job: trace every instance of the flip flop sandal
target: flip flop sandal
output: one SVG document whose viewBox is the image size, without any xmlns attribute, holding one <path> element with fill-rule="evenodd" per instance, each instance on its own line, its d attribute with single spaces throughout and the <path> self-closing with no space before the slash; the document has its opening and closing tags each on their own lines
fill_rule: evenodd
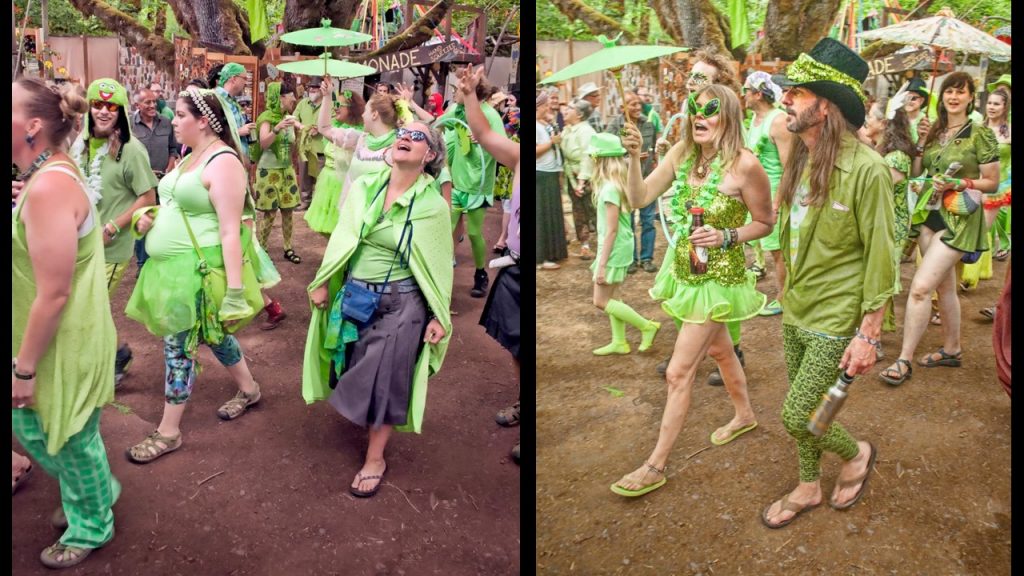
<svg viewBox="0 0 1024 576">
<path fill-rule="evenodd" d="M 12 495 L 19 489 L 22 484 L 30 478 L 34 469 L 34 466 L 30 464 L 18 477 L 14 482 L 12 486 Z"/>
<path fill-rule="evenodd" d="M 877 457 L 877 449 L 869 441 L 869 445 L 872 451 L 866 470 L 860 477 L 847 481 L 838 481 L 838 486 L 840 490 L 854 486 L 860 482 L 861 486 L 854 498 L 847 503 L 842 505 L 835 504 L 834 500 L 830 498 L 829 503 L 830 507 L 837 510 L 844 510 L 848 509 L 858 502 L 864 493 L 868 484 L 868 481 Z"/>
<path fill-rule="evenodd" d="M 666 484 L 667 479 L 664 475 L 665 469 L 658 469 L 649 463 L 645 463 L 648 469 L 643 476 L 644 480 L 649 472 L 653 472 L 663 475 L 662 479 L 654 483 L 645 486 L 638 490 L 629 490 L 618 485 L 618 483 L 612 484 L 610 488 L 612 492 L 618 495 L 626 497 L 637 497 L 642 496 L 661 487 Z"/>
<path fill-rule="evenodd" d="M 503 409 L 498 413 L 495 419 L 500 426 L 511 427 L 518 425 L 520 422 L 520 402 L 516 402 L 514 406 Z"/>
<path fill-rule="evenodd" d="M 711 443 L 717 446 L 719 446 L 727 444 L 744 434 L 752 430 L 757 427 L 757 422 L 754 423 L 734 431 L 732 434 L 723 440 L 716 440 L 716 434 L 717 430 L 711 434 L 710 439 Z"/>
<path fill-rule="evenodd" d="M 378 480 L 377 484 L 369 491 L 361 491 L 350 486 L 350 493 L 357 497 L 366 498 L 372 497 L 378 492 L 388 468 L 386 466 L 384 471 L 379 475 L 372 475 L 364 476 L 361 472 L 357 473 L 357 480 L 356 485 L 360 484 L 365 480 Z"/>
<path fill-rule="evenodd" d="M 778 529 L 786 526 L 791 523 L 802 514 L 808 511 L 818 507 L 821 503 L 810 505 L 802 505 L 788 501 L 788 493 L 781 498 L 782 511 L 796 512 L 793 516 L 786 520 L 776 524 L 771 523 L 767 518 L 769 510 L 773 507 L 774 502 L 765 508 L 761 516 L 761 520 L 764 525 L 770 529 Z"/>
<path fill-rule="evenodd" d="M 162 456 L 179 449 L 182 445 L 182 440 L 180 432 L 176 437 L 167 437 L 160 435 L 158 431 L 154 431 L 141 442 L 125 451 L 128 457 L 133 463 L 144 464 L 154 461 Z M 157 442 L 164 444 L 162 449 Z"/>
<path fill-rule="evenodd" d="M 991 320 L 994 320 L 996 312 L 995 307 L 988 307 L 980 310 L 980 314 L 985 317 Z"/>
<path fill-rule="evenodd" d="M 946 353 L 942 347 L 936 352 L 932 353 L 927 356 L 925 361 L 918 360 L 918 364 L 925 367 L 937 367 L 941 366 L 948 367 L 961 367 L 962 363 L 962 351 L 954 355 Z M 939 359 L 934 359 L 935 354 L 939 354 Z"/>
<path fill-rule="evenodd" d="M 890 367 L 882 371 L 879 375 L 880 379 L 892 386 L 899 386 L 907 380 L 911 378 L 912 374 L 912 366 L 910 362 L 900 358 L 895 361 L 896 369 Z M 897 367 L 906 365 L 906 373 Z M 895 373 L 896 377 L 887 375 L 887 373 L 891 374 Z"/>
<path fill-rule="evenodd" d="M 994 259 L 998 261 L 1004 261 L 1010 256 L 1010 252 L 1006 250 L 998 250 L 993 256 Z"/>
<path fill-rule="evenodd" d="M 56 569 L 66 568 L 77 565 L 86 559 L 94 549 L 68 546 L 58 542 L 44 549 L 40 555 L 40 560 L 45 567 Z"/>
<path fill-rule="evenodd" d="M 284 257 L 290 261 L 295 264 L 300 264 L 302 260 L 292 249 L 284 251 Z"/>
<path fill-rule="evenodd" d="M 937 312 L 935 312 L 932 316 L 930 320 L 930 324 L 940 326 L 942 325 L 941 315 Z"/>
</svg>

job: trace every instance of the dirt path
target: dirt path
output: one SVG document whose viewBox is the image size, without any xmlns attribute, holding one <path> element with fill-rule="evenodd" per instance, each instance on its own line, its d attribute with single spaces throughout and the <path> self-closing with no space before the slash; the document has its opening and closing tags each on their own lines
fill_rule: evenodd
<svg viewBox="0 0 1024 576">
<path fill-rule="evenodd" d="M 742 340 L 752 403 L 761 423 L 758 429 L 727 446 L 710 448 L 709 433 L 730 420 L 733 410 L 724 389 L 704 384 L 714 362 L 706 360 L 697 375 L 689 415 L 669 462 L 669 481 L 662 489 L 631 501 L 612 494 L 608 486 L 643 463 L 655 444 L 665 400 L 665 385 L 654 366 L 670 354 L 676 334 L 668 318 L 646 294 L 655 276 L 641 271 L 627 279 L 621 299 L 665 325 L 651 352 L 636 354 L 639 335 L 630 327 L 627 334 L 635 353 L 613 359 L 593 357 L 589 351 L 610 341 L 608 318 L 590 303 L 592 288 L 587 264 L 572 256 L 559 271 L 538 273 L 538 366 L 537 565 L 540 574 L 746 574 L 769 575 L 824 574 L 1010 574 L 1010 401 L 996 380 L 991 340 L 992 326 L 977 310 L 996 303 L 1007 266 L 996 262 L 994 278 L 962 297 L 964 368 L 915 368 L 913 379 L 897 389 L 882 383 L 875 375 L 896 357 L 902 337 L 904 295 L 897 301 L 898 332 L 882 335 L 887 357 L 868 375 L 857 379 L 839 419 L 856 437 L 874 442 L 880 452 L 868 491 L 855 507 L 844 513 L 821 506 L 780 531 L 767 530 L 758 519 L 763 508 L 797 483 L 796 447 L 781 425 L 780 410 L 787 388 L 781 342 L 781 318 L 755 318 L 743 324 Z M 823 490 L 832 491 L 840 461 L 831 454 L 823 459 Z M 941 346 L 940 328 L 930 326 L 917 355 Z M 903 285 L 908 287 L 914 267 L 906 263 L 902 268 Z M 774 297 L 770 276 L 758 286 Z M 657 263 L 666 244 L 659 231 Z"/>
<path fill-rule="evenodd" d="M 298 266 L 281 259 L 279 227 L 272 235 L 270 252 L 285 281 L 270 293 L 283 302 L 289 317 L 278 329 L 266 333 L 253 326 L 241 332 L 240 341 L 264 395 L 260 406 L 235 422 L 220 422 L 214 411 L 235 393 L 227 374 L 204 347 L 201 359 L 205 366 L 183 424 L 185 444 L 181 450 L 147 466 L 131 465 L 124 456 L 126 448 L 142 439 L 160 420 L 163 398 L 163 364 L 161 343 L 122 313 L 135 279 L 131 271 L 116 296 L 115 319 L 121 338 L 131 342 L 136 359 L 116 399 L 133 410 L 127 416 L 110 407 L 103 412 L 102 429 L 113 471 L 125 486 L 116 508 L 116 538 L 78 567 L 64 572 L 70 575 L 286 575 L 519 574 L 520 471 L 508 455 L 520 432 L 501 428 L 492 421 L 497 410 L 515 401 L 518 390 L 510 356 L 476 324 L 485 300 L 471 298 L 472 260 L 468 240 L 455 249 L 460 264 L 455 275 L 455 335 L 442 370 L 431 382 L 423 435 L 395 434 L 386 454 L 390 469 L 378 496 L 364 501 L 350 496 L 347 488 L 362 463 L 367 435 L 322 402 L 307 407 L 301 396 L 301 356 L 310 319 L 304 290 L 315 273 L 326 241 L 296 221 L 296 246 L 304 261 Z M 59 536 L 46 521 L 58 502 L 58 483 L 40 472 L 13 497 L 13 575 L 52 574 L 37 560 L 39 552 Z M 500 206 L 488 213 L 485 235 L 492 245 L 500 232 Z"/>
</svg>

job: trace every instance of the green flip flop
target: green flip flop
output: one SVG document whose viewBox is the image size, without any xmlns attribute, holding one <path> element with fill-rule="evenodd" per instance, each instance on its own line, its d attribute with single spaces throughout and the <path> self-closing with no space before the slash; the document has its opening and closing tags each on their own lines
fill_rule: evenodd
<svg viewBox="0 0 1024 576">
<path fill-rule="evenodd" d="M 645 486 L 638 490 L 631 490 L 618 486 L 618 483 L 612 484 L 610 488 L 613 493 L 625 497 L 637 497 L 642 496 L 659 488 L 666 484 L 667 480 L 664 476 L 665 469 L 659 469 L 646 462 L 647 469 L 662 475 L 662 479 L 652 484 Z"/>
<path fill-rule="evenodd" d="M 715 433 L 717 430 L 711 434 L 710 439 L 711 443 L 717 446 L 725 445 L 742 435 L 752 430 L 757 427 L 757 421 L 752 424 L 734 431 L 730 436 L 723 440 L 716 440 Z"/>
</svg>

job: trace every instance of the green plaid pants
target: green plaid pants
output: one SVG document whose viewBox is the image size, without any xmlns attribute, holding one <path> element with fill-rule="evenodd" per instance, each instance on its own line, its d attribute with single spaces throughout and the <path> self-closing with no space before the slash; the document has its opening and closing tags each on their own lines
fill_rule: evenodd
<svg viewBox="0 0 1024 576">
<path fill-rule="evenodd" d="M 41 420 L 35 411 L 28 409 L 12 409 L 12 424 L 13 432 L 29 455 L 49 474 L 59 480 L 62 504 L 69 526 L 60 539 L 63 545 L 84 548 L 97 548 L 107 543 L 114 536 L 114 519 L 111 507 L 121 492 L 121 485 L 111 474 L 104 445 L 99 431 L 100 409 L 96 410 L 81 432 L 70 438 L 57 455 L 48 455 L 46 448 L 46 439 Z"/>
</svg>

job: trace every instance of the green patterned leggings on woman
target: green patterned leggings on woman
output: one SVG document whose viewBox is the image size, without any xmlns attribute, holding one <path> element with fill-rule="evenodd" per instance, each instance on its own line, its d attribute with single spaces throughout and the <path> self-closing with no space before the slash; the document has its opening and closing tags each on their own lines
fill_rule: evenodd
<svg viewBox="0 0 1024 576">
<path fill-rule="evenodd" d="M 783 340 L 787 370 L 790 387 L 783 404 L 782 419 L 787 432 L 796 439 L 799 461 L 800 482 L 814 482 L 821 476 L 820 461 L 823 450 L 831 451 L 847 462 L 858 455 L 859 449 L 855 440 L 843 427 L 833 421 L 822 438 L 817 438 L 808 431 L 808 423 L 823 396 L 839 376 L 839 364 L 851 338 L 836 338 L 817 334 L 789 325 L 783 324 Z"/>
</svg>

